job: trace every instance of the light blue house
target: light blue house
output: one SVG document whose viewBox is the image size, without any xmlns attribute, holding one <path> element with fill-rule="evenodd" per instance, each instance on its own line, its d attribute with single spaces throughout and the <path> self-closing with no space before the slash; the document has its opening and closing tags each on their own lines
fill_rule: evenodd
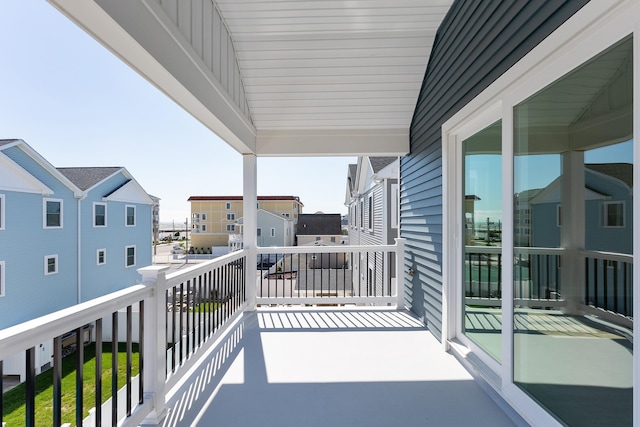
<svg viewBox="0 0 640 427">
<path fill-rule="evenodd" d="M 56 168 L 22 140 L 0 140 L 0 314 L 0 329 L 130 286 L 139 279 L 136 268 L 151 264 L 152 200 L 124 167 Z"/>
</svg>

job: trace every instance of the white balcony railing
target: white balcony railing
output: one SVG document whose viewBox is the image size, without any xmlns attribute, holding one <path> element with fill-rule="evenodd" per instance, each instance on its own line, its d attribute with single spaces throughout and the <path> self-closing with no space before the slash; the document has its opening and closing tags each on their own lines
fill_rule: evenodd
<svg viewBox="0 0 640 427">
<path fill-rule="evenodd" d="M 0 331 L 0 389 L 2 385 L 2 361 L 21 353 L 26 361 L 25 413 L 24 424 L 30 426 L 44 424 L 59 425 L 70 421 L 62 414 L 62 337 L 75 330 L 80 337 L 88 324 L 93 326 L 96 351 L 96 373 L 102 374 L 102 340 L 111 340 L 113 350 L 122 342 L 126 349 L 126 380 L 122 385 L 118 383 L 117 375 L 111 375 L 111 396 L 103 396 L 99 380 L 91 397 L 82 395 L 84 351 L 83 345 L 76 345 L 75 356 L 77 387 L 73 392 L 76 400 L 75 423 L 132 425 L 161 423 L 166 413 L 165 403 L 168 391 L 179 383 L 200 358 L 226 330 L 254 301 L 260 304 L 342 304 L 403 305 L 403 293 L 398 286 L 403 258 L 403 243 L 400 239 L 396 245 L 356 247 L 348 246 L 299 248 L 263 248 L 239 251 L 166 275 L 168 267 L 152 266 L 141 268 L 142 283 L 114 293 Z M 35 349 L 46 341 L 53 341 L 53 356 L 51 362 L 53 373 L 53 420 L 36 421 Z M 254 269 L 253 257 L 269 257 L 276 253 L 275 262 L 266 269 Z M 304 271 L 310 278 L 303 293 L 298 283 Z M 139 375 L 135 379 L 131 367 L 136 356 L 139 364 Z M 86 398 L 94 409 L 89 417 L 83 406 Z M 284 282 L 289 286 L 289 293 L 279 294 Z M 4 420 L 3 405 L 0 401 L 0 421 Z M 131 348 L 137 342 L 139 350 L 137 356 Z M 289 273 L 286 279 L 270 276 Z M 249 278 L 246 273 L 255 271 L 255 277 Z M 112 365 L 112 372 L 117 372 L 118 365 Z"/>
</svg>

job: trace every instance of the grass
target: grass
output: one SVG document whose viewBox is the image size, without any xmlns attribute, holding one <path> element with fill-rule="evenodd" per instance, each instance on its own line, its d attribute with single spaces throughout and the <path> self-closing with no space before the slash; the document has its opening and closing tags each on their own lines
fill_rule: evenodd
<svg viewBox="0 0 640 427">
<path fill-rule="evenodd" d="M 35 420 L 35 425 L 39 426 L 52 425 L 53 419 L 53 370 L 49 369 L 36 377 Z M 62 360 L 62 423 L 75 424 L 75 404 L 76 400 L 75 385 L 75 352 Z M 23 383 L 5 393 L 3 397 L 4 403 L 4 421 L 8 427 L 25 425 L 25 384 Z M 89 415 L 89 409 L 95 406 L 95 343 L 92 343 L 84 348 L 84 370 L 83 393 L 84 397 L 83 408 L 83 418 Z M 111 395 L 111 363 L 112 359 L 111 348 L 111 343 L 103 343 L 102 369 L 102 388 L 103 404 Z M 126 382 L 126 347 L 124 343 L 120 343 L 118 347 L 118 389 L 122 388 Z M 139 370 L 138 345 L 133 343 L 132 376 L 138 375 Z"/>
</svg>

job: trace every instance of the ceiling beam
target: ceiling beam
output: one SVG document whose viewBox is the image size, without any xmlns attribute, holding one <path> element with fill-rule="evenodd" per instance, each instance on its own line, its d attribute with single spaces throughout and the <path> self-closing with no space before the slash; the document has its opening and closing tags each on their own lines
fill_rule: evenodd
<svg viewBox="0 0 640 427">
<path fill-rule="evenodd" d="M 342 130 L 320 129 L 300 130 L 264 130 L 258 132 L 256 142 L 256 155 L 265 157 L 272 156 L 292 157 L 319 156 L 359 156 L 363 155 L 378 156 L 401 156 L 409 153 L 409 129 L 348 129 Z"/>
</svg>

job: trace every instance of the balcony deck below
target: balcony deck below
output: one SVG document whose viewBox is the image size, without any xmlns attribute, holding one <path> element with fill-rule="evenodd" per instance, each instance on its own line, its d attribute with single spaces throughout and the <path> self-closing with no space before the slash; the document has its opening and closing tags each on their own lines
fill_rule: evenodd
<svg viewBox="0 0 640 427">
<path fill-rule="evenodd" d="M 521 420 L 512 420 L 483 389 L 452 355 L 444 352 L 442 346 L 424 326 L 407 312 L 382 309 L 344 309 L 326 307 L 310 309 L 261 308 L 244 314 L 202 359 L 201 363 L 167 395 L 168 412 L 164 421 L 164 426 L 183 426 L 190 425 L 234 427 L 239 426 L 368 426 L 510 426 L 526 423 Z"/>
</svg>

